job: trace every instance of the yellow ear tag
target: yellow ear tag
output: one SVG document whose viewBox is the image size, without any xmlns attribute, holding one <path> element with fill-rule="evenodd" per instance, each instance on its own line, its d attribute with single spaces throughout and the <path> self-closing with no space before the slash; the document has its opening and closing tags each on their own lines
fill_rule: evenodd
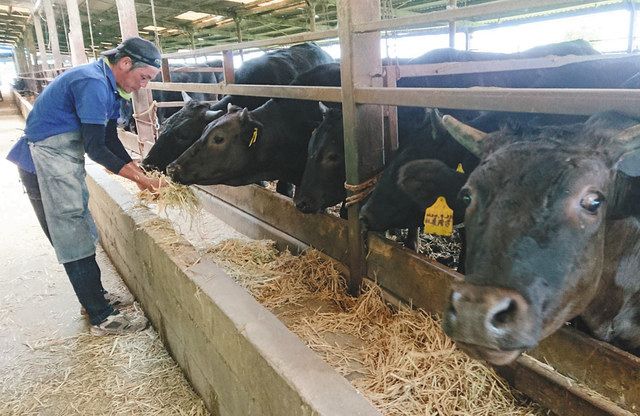
<svg viewBox="0 0 640 416">
<path fill-rule="evenodd" d="M 248 148 L 249 147 L 250 147 L 256 142 L 258 133 L 258 128 L 254 128 L 253 133 L 251 138 L 250 139 Z"/>
<path fill-rule="evenodd" d="M 425 210 L 424 221 L 424 233 L 446 236 L 451 236 L 453 231 L 453 212 L 446 203 L 446 199 L 442 196 L 439 196 L 434 204 Z"/>
<path fill-rule="evenodd" d="M 461 163 L 460 163 L 457 165 L 456 172 L 461 173 L 465 173 L 463 169 L 463 167 Z"/>
</svg>

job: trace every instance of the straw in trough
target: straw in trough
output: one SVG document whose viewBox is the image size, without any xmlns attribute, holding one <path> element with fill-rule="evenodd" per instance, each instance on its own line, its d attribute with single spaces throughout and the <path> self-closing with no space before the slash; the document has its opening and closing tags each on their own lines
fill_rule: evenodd
<svg viewBox="0 0 640 416">
<path fill-rule="evenodd" d="M 441 330 L 438 318 L 406 307 L 392 308 L 384 302 L 379 287 L 365 282 L 360 298 L 347 296 L 345 280 L 334 263 L 317 251 L 310 250 L 297 257 L 288 252 L 278 253 L 273 242 L 229 240 L 210 248 L 207 253 L 220 263 L 265 306 L 271 310 L 312 349 L 348 379 L 386 415 L 539 415 L 547 412 L 509 387 L 492 369 L 462 353 Z"/>
<path fill-rule="evenodd" d="M 190 187 L 173 182 L 170 178 L 162 173 L 155 171 L 151 171 L 146 174 L 153 178 L 166 182 L 166 186 L 161 187 L 155 192 L 145 190 L 138 192 L 138 199 L 144 204 L 148 204 L 153 203 L 157 204 L 160 212 L 164 211 L 167 207 L 176 208 L 192 216 L 196 216 L 200 212 L 201 208 L 198 199 L 193 192 Z"/>
</svg>

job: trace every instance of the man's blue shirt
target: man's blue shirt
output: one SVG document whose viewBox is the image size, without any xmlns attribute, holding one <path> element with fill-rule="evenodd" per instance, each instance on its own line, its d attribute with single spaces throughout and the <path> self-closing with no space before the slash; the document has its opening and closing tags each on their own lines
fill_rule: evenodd
<svg viewBox="0 0 640 416">
<path fill-rule="evenodd" d="M 114 76 L 108 64 L 102 60 L 97 61 L 70 69 L 57 77 L 46 87 L 37 99 L 26 121 L 25 135 L 14 145 L 7 158 L 28 172 L 35 173 L 35 169 L 27 142 L 37 142 L 58 134 L 80 130 L 81 124 L 97 124 L 106 125 L 109 120 L 118 118 L 119 112 L 119 104 L 116 84 Z"/>
</svg>

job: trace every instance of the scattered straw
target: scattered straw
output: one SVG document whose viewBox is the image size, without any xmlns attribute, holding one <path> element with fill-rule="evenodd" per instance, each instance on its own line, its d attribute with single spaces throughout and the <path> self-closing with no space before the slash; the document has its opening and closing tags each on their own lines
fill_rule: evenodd
<svg viewBox="0 0 640 416">
<path fill-rule="evenodd" d="M 164 181 L 168 184 L 160 188 L 155 192 L 145 190 L 138 192 L 137 197 L 144 204 L 154 203 L 158 205 L 159 212 L 163 212 L 167 208 L 175 208 L 185 212 L 191 216 L 195 216 L 199 214 L 201 209 L 198 199 L 189 186 L 178 184 L 174 182 L 167 176 L 160 172 L 154 171 L 148 171 L 147 176 Z"/>
<path fill-rule="evenodd" d="M 115 337 L 96 337 L 86 333 L 64 339 L 45 339 L 34 342 L 29 353 L 38 358 L 19 362 L 18 366 L 0 374 L 0 415 L 148 415 L 209 415 L 202 401 L 192 390 L 178 367 L 165 350 L 163 344 L 152 328 L 140 333 Z"/>
<path fill-rule="evenodd" d="M 511 389 L 493 370 L 456 349 L 454 343 L 442 333 L 438 319 L 423 312 L 406 308 L 392 309 L 383 300 L 378 286 L 366 284 L 360 297 L 354 298 L 347 295 L 345 280 L 333 263 L 316 251 L 310 250 L 297 257 L 288 252 L 278 253 L 273 242 L 229 240 L 211 248 L 207 251 L 264 305 L 271 310 L 312 349 L 348 379 L 386 415 L 537 415 L 546 413 L 540 407 L 527 401 L 520 393 Z"/>
</svg>

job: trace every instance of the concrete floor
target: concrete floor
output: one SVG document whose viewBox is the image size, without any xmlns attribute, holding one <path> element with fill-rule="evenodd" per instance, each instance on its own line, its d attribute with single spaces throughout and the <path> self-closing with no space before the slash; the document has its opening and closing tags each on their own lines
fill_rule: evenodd
<svg viewBox="0 0 640 416">
<path fill-rule="evenodd" d="M 26 195 L 19 181 L 16 166 L 4 159 L 10 148 L 21 135 L 24 127 L 24 121 L 15 108 L 10 93 L 3 89 L 4 102 L 0 102 L 0 193 L 3 197 L 0 206 L 1 235 L 0 242 L 0 395 L 2 403 L 10 396 L 20 402 L 20 386 L 16 386 L 15 380 L 25 380 L 24 374 L 19 375 L 16 371 L 34 367 L 35 362 L 42 359 L 43 352 L 33 347 L 43 340 L 64 340 L 76 337 L 86 337 L 89 327 L 88 322 L 80 314 L 80 307 L 62 266 L 58 264 L 53 250 L 40 227 Z M 107 290 L 126 293 L 126 288 L 103 251 L 99 248 L 98 257 L 104 285 Z M 184 414 L 203 414 L 203 405 L 184 380 L 184 395 L 193 408 L 184 410 Z M 64 403 L 56 403 L 56 397 L 50 397 L 52 402 L 38 409 L 38 403 L 30 414 L 61 414 Z M 112 399 L 101 391 L 100 398 L 104 403 L 104 413 L 91 410 L 90 414 L 116 414 L 109 404 Z M 76 403 L 70 408 L 77 409 L 77 414 L 89 414 L 83 406 Z M 145 338 L 158 339 L 152 328 L 145 332 Z M 0 404 L 0 414 L 19 414 L 5 408 Z M 162 394 L 156 390 L 152 395 L 157 395 L 157 402 L 163 404 Z M 36 378 L 41 381 L 47 379 L 47 369 Z M 179 369 L 171 362 L 176 377 L 182 378 Z M 56 360 L 56 353 L 51 351 L 46 361 Z M 157 410 L 152 412 L 137 411 L 133 414 L 158 414 Z M 171 361 L 170 357 L 163 351 L 162 358 Z M 58 351 L 62 360 L 69 354 Z M 100 377 L 101 371 L 96 367 L 96 377 Z M 24 385 L 25 390 L 31 389 L 31 385 Z M 167 414 L 176 414 L 167 410 Z M 162 409 L 164 405 L 156 405 Z"/>
</svg>

